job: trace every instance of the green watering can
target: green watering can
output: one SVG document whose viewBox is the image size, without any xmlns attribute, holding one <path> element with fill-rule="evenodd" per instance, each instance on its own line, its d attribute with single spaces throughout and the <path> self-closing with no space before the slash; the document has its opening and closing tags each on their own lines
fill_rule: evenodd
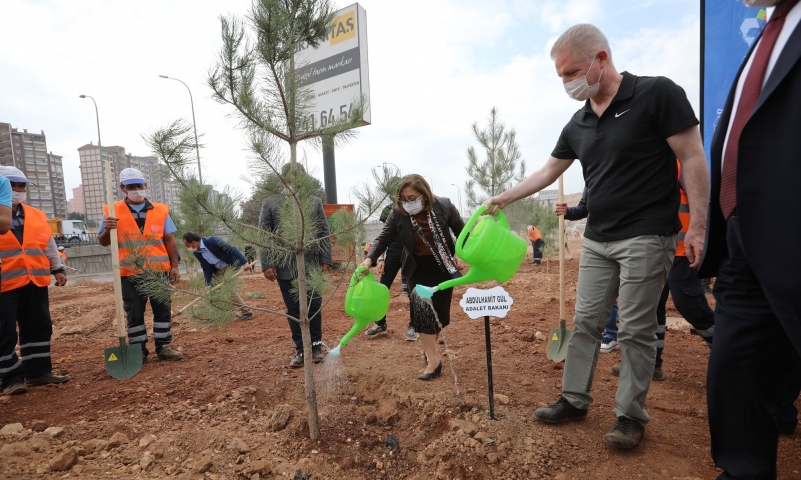
<svg viewBox="0 0 801 480">
<path fill-rule="evenodd" d="M 367 271 L 366 277 L 362 275 L 366 270 L 365 266 L 360 266 L 355 271 L 350 282 L 345 301 L 345 311 L 347 315 L 354 317 L 354 325 L 334 349 L 330 350 L 329 354 L 336 356 L 340 355 L 340 348 L 348 343 L 350 339 L 370 323 L 384 318 L 389 308 L 390 298 L 389 289 L 384 285 L 376 281 L 372 273 Z"/>
<path fill-rule="evenodd" d="M 486 212 L 486 205 L 481 205 L 468 221 L 458 237 L 456 244 L 456 255 L 471 266 L 464 276 L 444 282 L 435 287 L 429 287 L 418 285 L 415 288 L 416 293 L 423 298 L 431 298 L 435 292 L 459 285 L 474 283 L 492 279 L 502 284 L 512 278 L 524 261 L 528 246 L 526 240 L 512 233 L 503 212 L 499 210 L 497 216 L 485 216 L 476 224 L 477 220 Z"/>
</svg>

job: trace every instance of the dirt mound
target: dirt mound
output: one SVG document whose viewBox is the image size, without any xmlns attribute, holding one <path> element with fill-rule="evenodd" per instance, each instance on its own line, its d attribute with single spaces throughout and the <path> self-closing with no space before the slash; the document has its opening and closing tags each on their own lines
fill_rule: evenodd
<svg viewBox="0 0 801 480">
<path fill-rule="evenodd" d="M 82 279 L 70 286 L 50 289 L 54 324 L 53 357 L 56 372 L 71 374 L 69 383 L 35 388 L 20 396 L 0 397 L 0 425 L 21 423 L 0 434 L 0 478 L 58 478 L 68 473 L 74 478 L 207 478 L 416 479 L 460 479 L 713 478 L 718 474 L 710 459 L 704 384 L 708 350 L 700 339 L 683 328 L 668 330 L 664 355 L 667 380 L 651 385 L 647 408 L 652 417 L 641 446 L 625 453 L 606 446 L 601 438 L 614 422 L 616 380 L 609 368 L 619 361 L 619 352 L 600 356 L 593 391 L 595 401 L 585 422 L 551 426 L 537 422 L 532 411 L 553 401 L 561 390 L 562 365 L 546 360 L 544 334 L 558 323 L 558 261 L 534 267 L 530 259 L 505 286 L 515 301 L 508 318 L 491 320 L 491 330 L 496 420 L 489 419 L 483 319 L 470 320 L 457 306 L 465 287 L 456 288 L 451 323 L 442 336 L 443 377 L 427 383 L 415 379 L 424 367 L 421 345 L 403 340 L 408 320 L 408 299 L 400 293 L 399 281 L 393 286 L 388 335 L 371 340 L 361 333 L 343 349 L 341 358 L 315 366 L 321 416 L 322 441 L 313 442 L 307 438 L 302 370 L 287 367 L 294 350 L 286 319 L 255 311 L 252 320 L 234 323 L 226 330 L 199 330 L 183 316 L 175 318 L 173 346 L 186 355 L 181 362 L 150 361 L 132 380 L 116 381 L 105 372 L 102 352 L 114 343 L 112 284 Z M 326 307 L 323 314 L 324 341 L 332 346 L 353 324 L 343 313 L 344 289 Z M 257 275 L 247 275 L 242 292 L 264 292 L 247 300 L 258 307 L 284 311 L 278 286 Z M 779 478 L 798 478 L 801 435 L 779 439 Z M 573 257 L 566 262 L 568 317 L 572 317 L 579 263 Z M 575 258 L 581 245 L 570 245 Z M 669 303 L 669 316 L 679 315 Z M 147 312 L 148 331 L 153 319 Z"/>
<path fill-rule="evenodd" d="M 71 286 L 80 287 L 92 286 L 96 284 L 98 282 L 95 282 L 92 278 L 88 277 L 83 277 L 73 282 Z"/>
</svg>

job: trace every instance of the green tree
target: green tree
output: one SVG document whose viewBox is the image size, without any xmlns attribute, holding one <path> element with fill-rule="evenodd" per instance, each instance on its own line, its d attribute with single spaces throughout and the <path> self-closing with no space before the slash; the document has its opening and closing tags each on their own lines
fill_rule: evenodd
<svg viewBox="0 0 801 480">
<path fill-rule="evenodd" d="M 467 153 L 469 163 L 466 169 L 470 178 L 465 182 L 465 193 L 469 211 L 473 211 L 488 199 L 506 190 L 512 186 L 512 181 L 521 182 L 525 176 L 525 163 L 516 141 L 516 133 L 514 129 L 506 129 L 504 124 L 499 122 L 497 111 L 493 106 L 486 129 L 480 130 L 477 122 L 472 125 L 473 135 L 485 152 L 485 159 L 480 161 L 474 147 L 469 147 Z"/>
<path fill-rule="evenodd" d="M 250 199 L 247 219 L 233 208 L 242 201 L 236 197 L 233 202 L 210 202 L 203 186 L 199 185 L 192 172 L 195 144 L 189 123 L 176 121 L 145 136 L 156 157 L 162 160 L 187 197 L 196 202 L 200 214 L 212 217 L 229 230 L 236 243 L 250 245 L 269 252 L 269 263 L 285 265 L 290 257 L 294 257 L 297 268 L 297 298 L 305 299 L 310 290 L 323 294 L 328 291 L 327 276 L 318 268 L 307 268 L 304 255 L 321 244 L 317 225 L 310 221 L 315 204 L 312 197 L 320 191 L 319 182 L 311 176 L 299 174 L 291 167 L 285 177 L 282 173 L 284 165 L 297 163 L 297 146 L 301 142 L 320 147 L 324 138 L 341 143 L 354 137 L 353 127 L 361 125 L 366 99 L 356 99 L 349 115 L 323 125 L 311 125 L 302 121 L 310 117 L 314 96 L 312 91 L 296 82 L 293 53 L 302 45 L 317 46 L 328 38 L 334 12 L 328 0 L 254 0 L 246 18 L 235 16 L 221 17 L 222 46 L 216 63 L 209 72 L 208 84 L 215 100 L 231 108 L 232 115 L 245 135 L 252 154 L 248 175 L 252 178 L 263 178 L 265 192 L 282 197 L 281 228 L 276 232 L 263 231 L 254 225 L 252 215 L 259 198 Z M 394 175 L 386 169 L 373 173 L 377 186 L 364 185 L 357 193 L 360 204 L 355 214 L 339 216 L 331 233 L 335 238 L 356 231 L 386 201 L 385 186 Z M 226 325 L 232 320 L 231 287 L 238 280 L 232 275 L 225 275 L 221 282 L 226 293 L 205 295 L 199 282 L 181 291 L 189 295 L 205 297 L 199 302 L 207 313 L 205 322 L 214 325 Z M 317 398 L 311 361 L 304 364 L 305 395 L 311 439 L 320 438 Z M 301 301 L 299 318 L 287 317 L 301 325 L 305 358 L 312 359 L 309 319 L 315 312 L 308 312 L 308 302 Z M 158 298 L 168 298 L 177 290 L 151 273 L 141 288 Z M 284 312 L 247 306 L 253 310 L 288 317 Z"/>
<path fill-rule="evenodd" d="M 85 216 L 83 213 L 73 212 L 69 212 L 68 215 L 67 219 L 72 220 L 85 220 Z"/>
</svg>

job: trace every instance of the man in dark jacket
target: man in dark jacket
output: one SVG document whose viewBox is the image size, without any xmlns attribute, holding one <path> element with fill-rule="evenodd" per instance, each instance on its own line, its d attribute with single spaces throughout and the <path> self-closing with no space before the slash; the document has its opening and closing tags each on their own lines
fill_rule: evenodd
<svg viewBox="0 0 801 480">
<path fill-rule="evenodd" d="M 801 178 L 801 138 L 798 127 L 801 122 L 801 3 L 793 0 L 760 2 L 764 6 L 776 5 L 759 39 L 745 58 L 730 90 L 711 143 L 711 189 L 706 249 L 699 273 L 702 277 L 717 277 L 714 287 L 716 332 L 708 367 L 707 392 L 712 457 L 716 465 L 724 470 L 719 479 L 752 478 L 775 478 L 779 429 L 774 415 L 788 392 L 793 369 L 801 360 L 801 259 L 797 239 L 801 233 L 801 196 L 797 193 Z M 783 235 L 774 234 L 779 224 Z"/>
<path fill-rule="evenodd" d="M 263 274 L 268 281 L 277 281 L 287 308 L 287 315 L 292 318 L 288 319 L 296 352 L 290 364 L 294 369 L 303 366 L 304 358 L 302 336 L 299 322 L 295 319 L 300 319 L 300 306 L 297 292 L 293 292 L 293 282 L 298 276 L 296 257 L 288 254 L 282 261 L 276 262 L 275 257 L 282 257 L 267 249 L 261 251 L 261 262 Z M 332 263 L 329 227 L 321 200 L 313 195 L 309 197 L 314 206 L 311 220 L 316 227 L 318 242 L 308 246 L 308 239 L 304 258 L 307 271 L 319 265 L 323 272 L 328 272 Z M 312 343 L 312 357 L 314 363 L 321 363 L 324 358 L 322 350 L 322 300 L 318 293 L 309 290 L 309 325 Z M 264 201 L 260 212 L 259 227 L 277 235 L 282 231 L 282 224 L 281 210 L 287 200 L 287 196 L 279 196 Z M 306 175 L 304 168 L 296 163 L 284 165 L 281 176 L 287 184 L 300 184 L 299 177 Z"/>
<path fill-rule="evenodd" d="M 194 232 L 186 232 L 182 237 L 184 245 L 190 250 L 199 262 L 204 273 L 205 282 L 207 287 L 211 287 L 212 281 L 215 276 L 223 274 L 230 267 L 238 270 L 242 267 L 246 272 L 252 268 L 240 251 L 217 236 L 211 236 L 202 238 Z M 240 314 L 235 320 L 242 321 L 252 317 L 252 312 L 243 305 L 240 309 Z M 236 294 L 238 300 L 241 305 L 245 304 L 244 300 Z"/>
</svg>

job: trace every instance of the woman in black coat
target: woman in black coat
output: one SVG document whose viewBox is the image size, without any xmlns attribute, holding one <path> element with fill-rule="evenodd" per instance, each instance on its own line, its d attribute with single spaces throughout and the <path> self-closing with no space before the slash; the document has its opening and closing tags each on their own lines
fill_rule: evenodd
<svg viewBox="0 0 801 480">
<path fill-rule="evenodd" d="M 382 231 L 374 242 L 363 265 L 368 268 L 375 266 L 377 260 L 397 237 L 405 247 L 402 258 L 402 273 L 407 277 L 410 291 L 418 284 L 431 287 L 461 275 L 462 262 L 455 256 L 454 235 L 458 236 L 465 226 L 458 211 L 448 198 L 435 196 L 426 180 L 420 175 L 412 174 L 402 178 L 398 190 L 395 207 L 389 216 Z M 441 374 L 442 364 L 433 360 L 440 358 L 437 352 L 437 335 L 450 321 L 450 309 L 452 289 L 435 292 L 431 300 L 433 309 L 413 294 L 411 305 L 411 320 L 416 332 L 420 334 L 420 338 L 425 350 L 427 359 L 431 359 L 423 374 L 419 376 L 419 380 L 430 380 Z"/>
</svg>

